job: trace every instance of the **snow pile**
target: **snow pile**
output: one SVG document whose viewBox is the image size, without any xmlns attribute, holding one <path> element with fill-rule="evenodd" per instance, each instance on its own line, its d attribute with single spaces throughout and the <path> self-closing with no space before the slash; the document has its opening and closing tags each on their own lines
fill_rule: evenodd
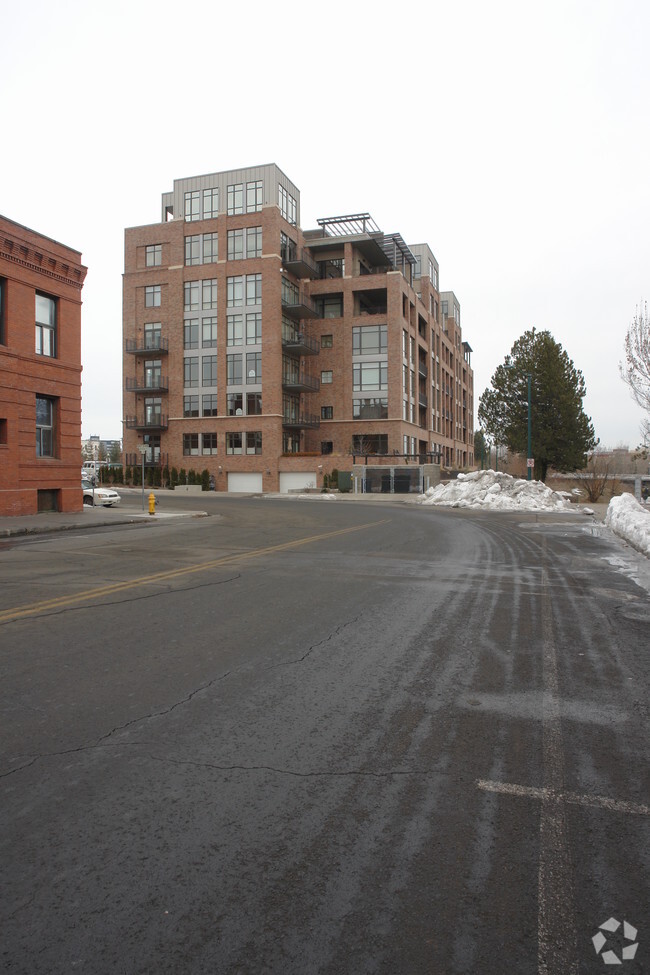
<svg viewBox="0 0 650 975">
<path fill-rule="evenodd" d="M 459 474 L 456 480 L 431 488 L 417 499 L 418 503 L 428 505 L 441 505 L 455 507 L 486 508 L 505 510 L 568 510 L 572 505 L 560 495 L 547 487 L 542 482 L 517 479 L 505 473 L 489 470 L 482 470 L 466 474 Z"/>
<path fill-rule="evenodd" d="M 316 494 L 302 494 L 298 495 L 298 500 L 312 500 L 314 499 L 332 501 L 337 500 L 337 495 L 333 494 L 325 493 L 318 493 Z"/>
<path fill-rule="evenodd" d="M 632 495 L 627 493 L 611 499 L 606 513 L 605 522 L 613 531 L 627 541 L 636 549 L 645 555 L 650 557 L 650 514 L 644 506 L 638 503 Z"/>
</svg>

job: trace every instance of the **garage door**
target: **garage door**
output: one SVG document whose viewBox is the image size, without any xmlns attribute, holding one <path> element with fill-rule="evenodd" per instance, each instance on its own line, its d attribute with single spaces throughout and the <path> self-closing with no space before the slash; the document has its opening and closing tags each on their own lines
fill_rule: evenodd
<svg viewBox="0 0 650 975">
<path fill-rule="evenodd" d="M 228 492 L 249 493 L 258 493 L 262 491 L 262 473 L 228 473 Z"/>
<path fill-rule="evenodd" d="M 316 472 L 286 472 L 280 474 L 280 493 L 287 493 L 291 490 L 302 490 L 306 488 L 316 488 L 317 478 Z"/>
</svg>

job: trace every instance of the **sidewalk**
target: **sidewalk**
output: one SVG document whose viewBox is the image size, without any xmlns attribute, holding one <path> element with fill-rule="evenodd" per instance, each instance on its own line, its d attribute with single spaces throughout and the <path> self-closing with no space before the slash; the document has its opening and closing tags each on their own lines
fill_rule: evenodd
<svg viewBox="0 0 650 975">
<path fill-rule="evenodd" d="M 25 516 L 9 517 L 0 517 L 0 539 L 14 536 L 49 533 L 60 531 L 93 529 L 140 523 L 153 524 L 167 519 L 207 517 L 207 511 L 156 512 L 152 517 L 147 511 L 124 510 L 109 508 L 84 506 L 82 511 L 74 513 L 63 513 L 51 512 Z"/>
</svg>

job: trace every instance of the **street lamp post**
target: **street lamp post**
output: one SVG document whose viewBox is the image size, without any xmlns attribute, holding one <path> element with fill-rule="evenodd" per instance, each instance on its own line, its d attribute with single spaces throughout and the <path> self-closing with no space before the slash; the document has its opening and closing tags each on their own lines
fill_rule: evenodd
<svg viewBox="0 0 650 975">
<path fill-rule="evenodd" d="M 532 375 L 529 371 L 527 374 L 527 435 L 527 477 L 528 481 L 532 481 L 532 475 L 533 467 L 531 466 L 533 462 L 532 453 L 532 433 L 531 410 L 531 395 Z"/>
<path fill-rule="evenodd" d="M 145 444 L 139 444 L 138 448 L 141 454 L 142 462 L 142 511 L 146 510 L 145 509 L 144 490 L 144 465 L 145 455 L 147 451 L 147 448 Z"/>
</svg>

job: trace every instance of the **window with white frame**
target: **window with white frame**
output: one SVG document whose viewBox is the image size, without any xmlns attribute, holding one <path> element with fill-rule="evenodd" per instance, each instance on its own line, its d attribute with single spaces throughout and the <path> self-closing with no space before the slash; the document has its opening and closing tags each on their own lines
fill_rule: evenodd
<svg viewBox="0 0 650 975">
<path fill-rule="evenodd" d="M 36 447 L 36 457 L 55 457 L 55 431 L 56 409 L 56 400 L 50 397 L 37 395 L 35 401 Z"/>
<path fill-rule="evenodd" d="M 35 293 L 35 354 L 53 358 L 57 356 L 57 299 L 38 292 Z"/>
</svg>

